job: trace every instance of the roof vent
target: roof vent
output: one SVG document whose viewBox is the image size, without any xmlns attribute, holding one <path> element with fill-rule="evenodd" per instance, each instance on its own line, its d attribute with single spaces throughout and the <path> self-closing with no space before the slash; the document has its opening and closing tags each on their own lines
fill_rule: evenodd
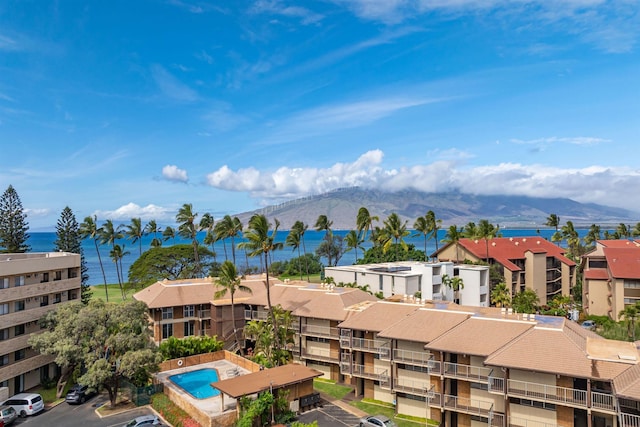
<svg viewBox="0 0 640 427">
<path fill-rule="evenodd" d="M 525 241 L 528 239 L 524 238 L 522 240 L 523 242 L 527 242 Z"/>
</svg>

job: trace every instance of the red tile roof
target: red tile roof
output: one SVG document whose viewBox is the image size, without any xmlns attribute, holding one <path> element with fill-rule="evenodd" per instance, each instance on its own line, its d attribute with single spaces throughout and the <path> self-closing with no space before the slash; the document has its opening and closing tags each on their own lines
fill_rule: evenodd
<svg viewBox="0 0 640 427">
<path fill-rule="evenodd" d="M 608 267 L 612 277 L 620 279 L 640 279 L 640 247 L 626 247 L 622 248 L 616 247 L 606 247 L 603 249 L 606 258 Z"/>
<path fill-rule="evenodd" d="M 586 270 L 584 273 L 584 278 L 586 279 L 597 280 L 605 280 L 609 279 L 609 275 L 606 269 L 589 269 L 591 270 Z"/>
<path fill-rule="evenodd" d="M 640 247 L 640 240 L 617 239 L 618 240 L 598 240 L 597 243 L 604 247 L 609 248 L 627 248 Z"/>
<path fill-rule="evenodd" d="M 505 238 L 494 238 L 489 240 L 488 247 L 489 257 L 495 260 L 511 271 L 520 271 L 519 267 L 510 260 L 524 259 L 527 252 L 536 253 L 545 253 L 549 256 L 555 257 L 563 263 L 570 266 L 576 266 L 575 262 L 565 256 L 565 250 L 557 245 L 542 238 L 537 237 Z M 482 239 L 471 240 L 473 239 L 464 238 L 459 240 L 459 245 L 477 257 L 483 259 L 487 259 L 487 243 Z"/>
</svg>

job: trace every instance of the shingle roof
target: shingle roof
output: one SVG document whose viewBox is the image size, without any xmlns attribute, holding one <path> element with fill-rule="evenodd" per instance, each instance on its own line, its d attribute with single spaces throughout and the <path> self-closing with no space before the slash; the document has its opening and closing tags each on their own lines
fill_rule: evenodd
<svg viewBox="0 0 640 427">
<path fill-rule="evenodd" d="M 437 310 L 420 308 L 404 318 L 382 330 L 378 335 L 380 337 L 417 342 L 424 343 L 430 342 L 450 329 L 463 322 L 471 315 L 468 313 Z"/>
<path fill-rule="evenodd" d="M 215 388 L 228 395 L 233 398 L 237 398 L 267 390 L 273 387 L 274 389 L 286 387 L 286 386 L 307 381 L 322 375 L 322 373 L 314 369 L 298 364 L 289 364 L 248 374 L 224 380 L 210 384 Z"/>
<path fill-rule="evenodd" d="M 607 265 L 612 277 L 622 279 L 636 279 L 640 278 L 640 247 L 627 247 L 623 248 L 613 247 L 604 247 L 604 253 L 607 260 Z"/>
<path fill-rule="evenodd" d="M 609 248 L 627 248 L 640 247 L 640 240 L 617 239 L 597 240 L 597 243 L 604 247 Z"/>
<path fill-rule="evenodd" d="M 545 253 L 556 258 L 565 264 L 570 266 L 574 266 L 575 262 L 564 256 L 565 250 L 558 246 L 540 237 L 523 237 L 521 238 L 496 238 L 490 239 L 488 243 L 489 249 L 489 257 L 495 260 L 510 270 L 515 271 L 520 271 L 519 267 L 510 260 L 517 259 L 525 259 L 525 252 L 541 253 Z M 473 240 L 467 238 L 459 239 L 459 245 L 467 250 L 477 257 L 483 259 L 487 258 L 487 243 L 482 239 Z"/>
<path fill-rule="evenodd" d="M 584 278 L 586 279 L 597 280 L 604 280 L 609 279 L 609 275 L 606 269 L 589 269 L 584 272 Z"/>
<path fill-rule="evenodd" d="M 640 364 L 632 366 L 614 378 L 613 381 L 615 392 L 618 397 L 621 397 L 640 401 Z"/>
<path fill-rule="evenodd" d="M 133 297 L 137 300 L 145 302 L 149 308 L 157 308 L 196 304 L 207 304 L 214 298 L 214 287 L 210 278 L 199 279 L 176 281 L 164 281 L 155 283 L 134 294 Z"/>
<path fill-rule="evenodd" d="M 351 329 L 375 332 L 380 332 L 396 322 L 398 322 L 417 310 L 420 306 L 413 304 L 408 304 L 380 301 L 371 305 L 364 310 L 353 315 L 343 322 L 338 325 L 341 328 Z"/>
</svg>

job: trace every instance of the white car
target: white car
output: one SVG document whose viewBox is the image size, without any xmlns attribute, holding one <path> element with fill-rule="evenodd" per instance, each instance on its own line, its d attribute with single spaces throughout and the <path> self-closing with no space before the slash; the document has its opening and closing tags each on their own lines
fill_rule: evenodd
<svg viewBox="0 0 640 427">
<path fill-rule="evenodd" d="M 21 393 L 15 395 L 9 399 L 2 403 L 2 405 L 11 406 L 18 413 L 20 417 L 25 417 L 28 415 L 34 415 L 44 410 L 44 402 L 41 395 L 36 393 Z"/>
<path fill-rule="evenodd" d="M 129 427 L 150 426 L 157 426 L 161 425 L 161 424 L 157 416 L 153 415 L 146 415 L 137 417 L 126 424 L 122 427 Z"/>
</svg>

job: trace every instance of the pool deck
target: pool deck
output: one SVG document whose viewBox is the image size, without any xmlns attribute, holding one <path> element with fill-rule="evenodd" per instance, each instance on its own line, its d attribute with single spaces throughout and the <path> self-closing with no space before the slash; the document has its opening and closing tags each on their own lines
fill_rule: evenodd
<svg viewBox="0 0 640 427">
<path fill-rule="evenodd" d="M 217 369 L 219 381 L 250 373 L 250 371 L 244 369 L 227 360 L 220 360 L 193 366 L 185 367 L 161 372 L 156 374 L 157 380 L 163 383 L 164 387 L 168 387 L 179 397 L 211 418 L 216 417 L 228 411 L 235 411 L 236 405 L 236 400 L 226 395 L 224 400 L 225 408 L 222 408 L 222 396 L 220 395 L 202 399 L 195 398 L 171 381 L 169 377 L 173 375 L 209 368 Z"/>
</svg>

